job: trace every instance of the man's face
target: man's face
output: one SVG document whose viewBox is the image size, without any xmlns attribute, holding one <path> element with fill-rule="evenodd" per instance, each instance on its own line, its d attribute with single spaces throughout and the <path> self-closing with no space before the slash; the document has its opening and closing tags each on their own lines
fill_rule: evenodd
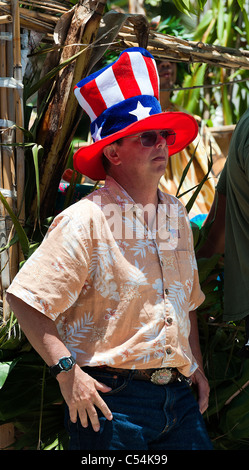
<svg viewBox="0 0 249 470">
<path fill-rule="evenodd" d="M 164 173 L 168 162 L 168 147 L 165 138 L 160 133 L 160 131 L 156 131 L 156 141 L 154 145 L 147 147 L 142 144 L 143 140 L 141 136 L 142 133 L 138 135 L 124 137 L 121 144 L 113 143 L 117 157 L 116 163 L 118 167 L 118 171 L 127 176 L 133 178 L 136 174 L 136 177 L 143 178 L 146 182 L 146 178 L 156 178 L 159 180 Z"/>
<path fill-rule="evenodd" d="M 176 63 L 167 61 L 163 61 L 159 63 L 157 67 L 160 80 L 160 87 L 161 89 L 165 89 L 172 88 L 176 81 L 177 72 L 177 68 Z"/>
</svg>

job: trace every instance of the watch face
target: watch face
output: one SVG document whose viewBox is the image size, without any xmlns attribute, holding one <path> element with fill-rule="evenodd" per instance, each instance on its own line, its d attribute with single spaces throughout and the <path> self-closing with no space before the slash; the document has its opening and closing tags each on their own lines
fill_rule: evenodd
<svg viewBox="0 0 249 470">
<path fill-rule="evenodd" d="M 70 358 L 64 358 L 60 360 L 61 365 L 64 370 L 68 370 L 70 369 L 72 365 L 72 360 L 71 362 Z"/>
</svg>

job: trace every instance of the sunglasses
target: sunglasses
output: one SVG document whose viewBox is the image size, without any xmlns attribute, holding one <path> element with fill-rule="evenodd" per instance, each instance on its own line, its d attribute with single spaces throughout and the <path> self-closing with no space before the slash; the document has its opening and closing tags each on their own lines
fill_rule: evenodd
<svg viewBox="0 0 249 470">
<path fill-rule="evenodd" d="M 148 131 L 141 134 L 137 134 L 124 137 L 126 138 L 138 136 L 140 137 L 140 141 L 143 147 L 151 147 L 155 145 L 157 141 L 158 137 L 158 134 L 166 140 L 167 147 L 168 146 L 172 145 L 175 143 L 176 135 L 174 131 L 170 129 L 164 129 L 166 130 L 156 131 Z"/>
</svg>

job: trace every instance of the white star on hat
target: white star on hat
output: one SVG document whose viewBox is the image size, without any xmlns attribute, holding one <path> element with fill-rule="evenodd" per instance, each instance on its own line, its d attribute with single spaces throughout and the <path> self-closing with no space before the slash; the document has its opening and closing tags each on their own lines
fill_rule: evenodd
<svg viewBox="0 0 249 470">
<path fill-rule="evenodd" d="M 95 124 L 95 130 L 93 134 L 92 135 L 92 136 L 94 140 L 94 141 L 98 141 L 101 140 L 101 135 L 102 127 L 98 128 L 97 124 Z"/>
<path fill-rule="evenodd" d="M 138 101 L 136 109 L 128 113 L 135 115 L 137 118 L 137 120 L 140 120 L 150 116 L 150 112 L 152 108 L 150 107 L 145 107 L 140 103 L 142 102 Z"/>
</svg>

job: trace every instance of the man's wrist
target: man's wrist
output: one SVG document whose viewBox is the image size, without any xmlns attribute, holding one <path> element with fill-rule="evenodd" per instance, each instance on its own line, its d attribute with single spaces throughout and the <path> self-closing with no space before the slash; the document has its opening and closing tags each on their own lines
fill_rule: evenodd
<svg viewBox="0 0 249 470">
<path fill-rule="evenodd" d="M 68 372 L 73 368 L 76 363 L 74 358 L 72 357 L 74 356 L 62 356 L 56 364 L 49 367 L 50 372 L 53 377 L 57 377 L 61 372 Z"/>
</svg>

